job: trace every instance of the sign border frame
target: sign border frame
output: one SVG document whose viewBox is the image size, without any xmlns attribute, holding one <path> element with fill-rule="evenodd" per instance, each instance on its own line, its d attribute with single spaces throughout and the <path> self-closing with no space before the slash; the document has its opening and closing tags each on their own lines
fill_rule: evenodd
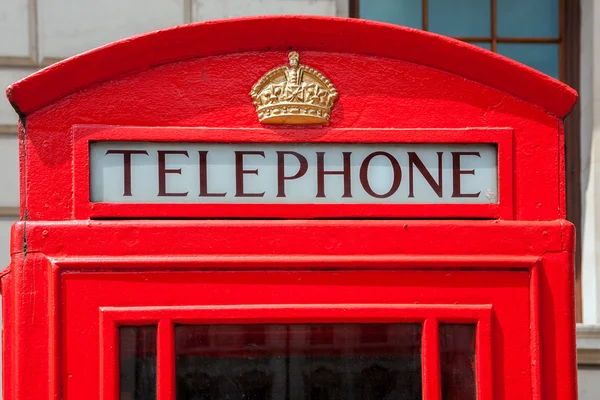
<svg viewBox="0 0 600 400">
<path fill-rule="evenodd" d="M 98 125 L 74 125 L 72 129 L 73 139 L 73 207 L 75 219 L 106 219 L 110 218 L 129 219 L 149 218 L 168 219 L 193 218 L 250 218 L 259 219 L 282 218 L 290 219 L 399 218 L 415 219 L 430 218 L 458 218 L 503 219 L 510 220 L 514 219 L 513 154 L 513 139 L 514 133 L 512 128 L 442 128 L 438 129 L 352 128 L 315 129 L 311 127 L 297 128 L 224 128 L 192 127 L 153 127 Z M 251 204 L 181 203 L 122 203 L 90 202 L 90 143 L 99 141 L 171 142 L 246 143 L 294 143 L 321 144 L 325 143 L 358 144 L 390 143 L 399 144 L 421 143 L 428 144 L 496 144 L 498 152 L 498 202 L 487 204 L 313 204 L 294 203 L 284 204 L 262 203 Z"/>
</svg>

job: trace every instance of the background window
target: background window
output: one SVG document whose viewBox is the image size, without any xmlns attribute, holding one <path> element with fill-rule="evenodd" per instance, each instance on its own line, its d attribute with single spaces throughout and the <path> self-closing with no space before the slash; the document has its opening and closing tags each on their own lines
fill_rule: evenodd
<svg viewBox="0 0 600 400">
<path fill-rule="evenodd" d="M 557 79 L 564 80 L 564 39 L 560 0 L 353 0 L 352 8 L 357 17 L 401 25 L 425 30 L 453 37 L 503 55 L 536 69 Z"/>
</svg>

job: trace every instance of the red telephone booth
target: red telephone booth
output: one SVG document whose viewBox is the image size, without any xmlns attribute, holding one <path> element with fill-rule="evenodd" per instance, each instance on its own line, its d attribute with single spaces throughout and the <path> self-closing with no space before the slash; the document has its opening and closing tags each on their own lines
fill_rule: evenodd
<svg viewBox="0 0 600 400">
<path fill-rule="evenodd" d="M 576 100 L 576 93 L 561 83 L 527 67 L 465 43 L 417 30 L 358 20 L 304 17 L 268 17 L 201 23 L 159 31 L 114 43 L 56 64 L 8 87 L 7 95 L 20 116 L 21 220 L 13 226 L 11 267 L 2 275 L 3 315 L 3 386 L 5 399 L 180 399 L 404 399 L 409 400 L 576 399 L 574 320 L 573 226 L 565 220 L 564 138 L 562 120 Z"/>
</svg>

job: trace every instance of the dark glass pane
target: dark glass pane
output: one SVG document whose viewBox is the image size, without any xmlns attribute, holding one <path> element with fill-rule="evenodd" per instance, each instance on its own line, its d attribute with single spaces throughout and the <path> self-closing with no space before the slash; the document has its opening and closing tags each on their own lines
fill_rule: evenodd
<svg viewBox="0 0 600 400">
<path fill-rule="evenodd" d="M 222 399 L 359 400 L 413 400 L 422 399 L 421 386 L 421 324 L 263 324 L 257 325 L 176 325 L 175 330 L 177 400 Z"/>
<path fill-rule="evenodd" d="M 497 0 L 497 35 L 500 37 L 522 37 L 527 38 L 536 37 L 559 38 L 559 17 L 560 13 L 559 0 Z"/>
<path fill-rule="evenodd" d="M 422 29 L 422 1 L 418 0 L 368 0 L 359 2 L 359 14 L 361 18 L 396 24 L 415 28 Z"/>
<path fill-rule="evenodd" d="M 497 48 L 497 52 L 505 56 L 527 65 L 544 73 L 554 78 L 559 79 L 559 44 L 533 43 L 498 43 Z"/>
<path fill-rule="evenodd" d="M 428 0 L 429 22 L 429 30 L 431 31 L 449 36 L 462 37 L 491 37 L 491 1 L 487 0 Z"/>
<path fill-rule="evenodd" d="M 157 354 L 157 326 L 121 326 L 119 329 L 119 341 L 120 345 L 119 352 L 120 358 L 119 362 L 120 378 L 120 400 L 149 400 L 156 399 L 156 376 Z"/>
<path fill-rule="evenodd" d="M 476 368 L 475 346 L 476 332 L 476 326 L 465 324 L 440 324 L 439 330 L 440 336 L 440 360 L 441 372 L 442 400 L 476 400 L 476 378 L 475 374 Z"/>
<path fill-rule="evenodd" d="M 480 47 L 484 49 L 492 51 L 491 50 L 491 43 L 489 42 L 468 42 L 471 44 Z"/>
</svg>

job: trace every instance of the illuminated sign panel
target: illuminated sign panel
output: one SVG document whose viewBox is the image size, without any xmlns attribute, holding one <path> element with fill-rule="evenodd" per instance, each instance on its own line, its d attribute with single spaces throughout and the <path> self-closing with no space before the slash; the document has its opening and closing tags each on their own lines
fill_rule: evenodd
<svg viewBox="0 0 600 400">
<path fill-rule="evenodd" d="M 275 204 L 281 203 L 304 204 L 358 204 L 362 203 L 419 204 L 498 203 L 497 145 L 476 143 L 462 144 L 237 144 L 152 142 L 91 142 L 90 147 L 90 197 L 92 202 L 137 203 L 252 203 Z"/>
</svg>

